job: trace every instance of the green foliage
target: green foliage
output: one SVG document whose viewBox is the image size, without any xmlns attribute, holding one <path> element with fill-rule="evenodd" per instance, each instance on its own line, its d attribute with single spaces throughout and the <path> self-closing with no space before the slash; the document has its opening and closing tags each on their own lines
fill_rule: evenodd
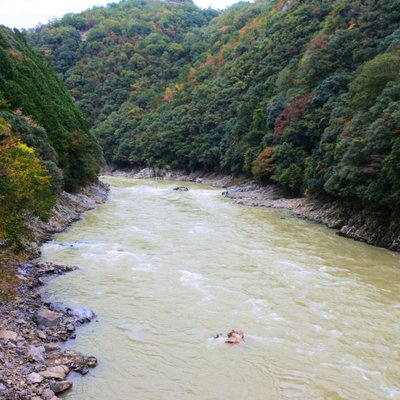
<svg viewBox="0 0 400 400">
<path fill-rule="evenodd" d="M 17 31 L 13 32 L 5 28 L 0 28 L 0 93 L 7 111 L 14 111 L 14 115 L 8 112 L 7 118 L 11 125 L 14 132 L 21 133 L 24 142 L 38 149 L 38 153 L 42 159 L 52 161 L 63 171 L 65 188 L 69 190 L 74 190 L 82 184 L 96 178 L 96 172 L 101 161 L 101 154 L 94 138 L 89 132 L 86 120 L 64 88 L 61 82 L 42 57 L 38 53 L 28 46 L 23 36 Z"/>
<path fill-rule="evenodd" d="M 29 211 L 34 215 L 38 216 L 45 220 L 48 210 L 55 204 L 55 196 L 51 190 L 50 177 L 47 170 L 40 162 L 33 149 L 29 147 L 14 136 L 11 135 L 9 127 L 5 119 L 0 118 L 0 230 L 0 238 L 7 245 L 15 245 L 19 246 L 19 241 L 24 232 L 25 228 L 23 217 L 23 211 Z"/>
<path fill-rule="evenodd" d="M 109 162 L 134 165 L 169 165 L 174 168 L 216 170 L 237 174 L 252 174 L 260 181 L 277 181 L 293 195 L 309 192 L 321 192 L 394 209 L 399 203 L 399 120 L 400 10 L 397 0 L 352 1 L 308 0 L 258 0 L 253 3 L 241 2 L 219 14 L 210 10 L 202 11 L 188 1 L 173 2 L 163 1 L 125 0 L 120 3 L 72 15 L 28 33 L 27 37 L 55 66 L 83 111 L 87 113 Z M 12 73 L 12 65 L 3 65 L 4 73 Z"/>
</svg>

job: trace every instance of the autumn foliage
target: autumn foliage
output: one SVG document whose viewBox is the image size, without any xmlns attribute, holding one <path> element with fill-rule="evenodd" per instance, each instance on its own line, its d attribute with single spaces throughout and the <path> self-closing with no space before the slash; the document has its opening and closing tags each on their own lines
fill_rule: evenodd
<svg viewBox="0 0 400 400">
<path fill-rule="evenodd" d="M 258 155 L 257 159 L 253 162 L 252 170 L 252 174 L 259 180 L 263 178 L 264 177 L 268 177 L 272 174 L 273 170 L 272 159 L 272 151 L 273 151 L 272 147 L 267 147 Z"/>
<path fill-rule="evenodd" d="M 20 238 L 24 232 L 23 212 L 28 211 L 37 216 L 45 218 L 49 210 L 54 204 L 55 198 L 51 190 L 51 178 L 48 173 L 47 169 L 43 166 L 32 148 L 23 143 L 18 137 L 10 134 L 10 128 L 6 123 L 4 119 L 0 119 L 0 244 L 19 244 Z"/>
<path fill-rule="evenodd" d="M 275 139 L 281 138 L 285 129 L 290 125 L 300 119 L 302 115 L 309 107 L 314 94 L 315 93 L 311 92 L 300 98 L 297 98 L 291 101 L 291 102 L 282 112 L 277 118 L 275 122 L 275 127 L 273 135 Z"/>
</svg>

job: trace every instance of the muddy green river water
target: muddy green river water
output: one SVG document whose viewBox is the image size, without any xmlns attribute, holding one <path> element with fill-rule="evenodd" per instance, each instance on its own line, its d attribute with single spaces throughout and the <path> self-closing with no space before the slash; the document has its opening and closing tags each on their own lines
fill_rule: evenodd
<svg viewBox="0 0 400 400">
<path fill-rule="evenodd" d="M 81 266 L 80 271 L 51 279 L 46 288 L 49 298 L 69 306 L 86 306 L 97 312 L 97 320 L 79 329 L 77 338 L 66 345 L 99 358 L 99 366 L 84 377 L 75 380 L 73 389 L 62 397 L 69 400 L 207 400 L 348 399 L 361 400 L 400 399 L 400 255 L 339 237 L 333 231 L 318 225 L 296 219 L 282 211 L 238 206 L 221 196 L 221 190 L 190 184 L 188 193 L 171 190 L 177 183 L 105 177 L 111 185 L 110 201 L 83 215 L 83 219 L 43 247 L 43 259 Z M 218 332 L 227 332 L 233 328 L 243 329 L 246 337 L 244 345 L 229 345 L 212 337 Z"/>
</svg>

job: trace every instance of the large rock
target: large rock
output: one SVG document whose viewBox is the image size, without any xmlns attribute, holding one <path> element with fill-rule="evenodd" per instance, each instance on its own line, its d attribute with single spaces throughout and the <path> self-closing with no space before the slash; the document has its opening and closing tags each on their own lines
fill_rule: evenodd
<svg viewBox="0 0 400 400">
<path fill-rule="evenodd" d="M 63 380 L 66 376 L 68 372 L 68 368 L 65 366 L 53 366 L 55 367 L 50 367 L 46 369 L 46 370 L 39 373 L 42 377 L 47 378 L 51 378 Z"/>
<path fill-rule="evenodd" d="M 27 376 L 28 381 L 33 384 L 37 383 L 41 383 L 44 379 L 40 374 L 33 372 Z"/>
<path fill-rule="evenodd" d="M 6 330 L 1 330 L 0 333 L 0 339 L 2 339 L 6 341 L 16 341 L 18 336 L 19 335 L 15 332 Z"/>
<path fill-rule="evenodd" d="M 71 388 L 73 384 L 71 383 L 73 382 L 69 381 L 65 380 L 66 381 L 54 382 L 50 384 L 50 388 L 53 392 L 57 394 L 65 391 Z"/>
<path fill-rule="evenodd" d="M 61 319 L 61 315 L 53 311 L 44 308 L 40 310 L 39 310 L 36 316 L 36 321 L 39 326 L 50 328 L 58 325 Z"/>
<path fill-rule="evenodd" d="M 83 307 L 76 307 L 72 309 L 72 312 L 77 322 L 82 323 L 90 322 L 92 320 L 96 317 L 96 314 L 91 310 L 87 308 Z"/>
</svg>

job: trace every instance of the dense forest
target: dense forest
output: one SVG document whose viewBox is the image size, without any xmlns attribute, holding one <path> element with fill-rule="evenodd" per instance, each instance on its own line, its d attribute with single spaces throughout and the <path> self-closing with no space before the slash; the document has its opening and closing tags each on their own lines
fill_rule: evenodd
<svg viewBox="0 0 400 400">
<path fill-rule="evenodd" d="M 321 0 L 287 0 L 240 2 L 221 13 L 199 9 L 190 1 L 125 0 L 78 14 L 70 14 L 59 20 L 27 32 L 28 40 L 44 54 L 56 69 L 83 111 L 89 115 L 93 130 L 103 147 L 108 162 L 138 166 L 167 166 L 192 170 L 222 171 L 233 174 L 251 174 L 261 182 L 278 182 L 294 195 L 306 192 L 325 193 L 363 203 L 395 208 L 400 204 L 400 9 L 398 0 Z"/>
<path fill-rule="evenodd" d="M 62 189 L 74 191 L 87 182 L 95 180 L 102 160 L 100 147 L 88 128 L 88 122 L 65 89 L 61 81 L 45 59 L 35 50 L 28 46 L 22 34 L 0 26 L 0 245 L 17 243 L 25 230 L 23 214 L 27 209 L 34 215 L 45 218 L 50 208 L 54 205 L 57 192 Z"/>
</svg>

